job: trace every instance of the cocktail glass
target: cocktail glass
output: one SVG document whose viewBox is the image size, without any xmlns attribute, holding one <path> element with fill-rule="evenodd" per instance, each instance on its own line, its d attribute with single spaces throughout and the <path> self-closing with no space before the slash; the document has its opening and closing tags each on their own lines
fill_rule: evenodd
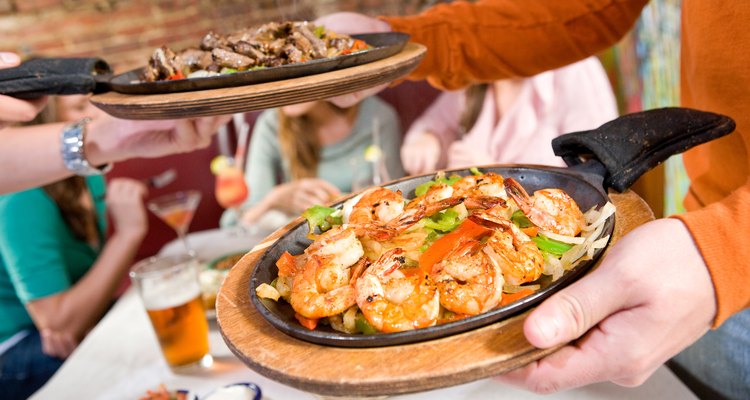
<svg viewBox="0 0 750 400">
<path fill-rule="evenodd" d="M 183 243 L 188 254 L 192 256 L 196 256 L 196 254 L 189 244 L 186 235 L 198 205 L 201 199 L 201 193 L 196 190 L 189 190 L 185 191 L 179 191 L 152 199 L 147 204 L 148 209 L 150 210 L 169 226 L 175 230 L 179 238 Z"/>
</svg>

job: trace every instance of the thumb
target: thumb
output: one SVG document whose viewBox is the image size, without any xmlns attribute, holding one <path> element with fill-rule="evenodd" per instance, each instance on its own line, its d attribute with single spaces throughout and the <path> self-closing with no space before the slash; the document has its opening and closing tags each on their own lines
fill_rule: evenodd
<svg viewBox="0 0 750 400">
<path fill-rule="evenodd" d="M 575 340 L 608 316 L 625 307 L 626 296 L 614 296 L 607 289 L 612 281 L 606 279 L 607 273 L 601 264 L 596 270 L 543 302 L 529 315 L 524 324 L 524 332 L 527 339 L 534 346 L 540 348 L 548 348 Z"/>
<path fill-rule="evenodd" d="M 8 52 L 0 52 L 0 68 L 9 68 L 14 67 L 20 64 L 20 58 L 17 54 Z"/>
</svg>

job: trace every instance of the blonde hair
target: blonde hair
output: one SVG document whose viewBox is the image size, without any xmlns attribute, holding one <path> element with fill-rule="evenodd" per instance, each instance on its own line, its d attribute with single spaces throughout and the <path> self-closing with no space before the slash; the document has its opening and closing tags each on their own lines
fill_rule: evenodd
<svg viewBox="0 0 750 400">
<path fill-rule="evenodd" d="M 292 180 L 316 177 L 320 160 L 321 146 L 320 139 L 316 133 L 316 129 L 311 118 L 306 114 L 295 116 L 286 115 L 282 110 L 278 109 L 279 126 L 278 133 L 282 157 L 288 160 Z M 315 106 L 328 107 L 349 119 L 353 120 L 358 110 L 358 105 L 347 108 L 341 108 L 331 103 L 323 101 Z"/>
</svg>

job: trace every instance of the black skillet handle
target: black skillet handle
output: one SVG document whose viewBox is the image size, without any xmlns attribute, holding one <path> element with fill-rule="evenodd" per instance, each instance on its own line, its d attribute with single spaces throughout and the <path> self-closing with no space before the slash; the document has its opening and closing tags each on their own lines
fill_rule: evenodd
<svg viewBox="0 0 750 400">
<path fill-rule="evenodd" d="M 735 122 L 727 116 L 685 108 L 662 108 L 624 115 L 593 130 L 566 134 L 552 140 L 554 153 L 562 157 L 567 164 L 572 167 L 592 158 L 597 159 L 604 167 L 604 185 L 605 189 L 610 187 L 620 192 L 630 187 L 639 177 L 671 156 L 685 151 L 698 145 L 731 133 L 735 128 Z M 588 160 L 586 167 L 589 171 L 597 171 L 591 168 L 592 161 Z"/>
<path fill-rule="evenodd" d="M 46 95 L 59 95 L 97 93 L 108 90 L 108 79 L 111 75 L 111 68 L 105 61 L 97 58 L 40 58 L 27 61 L 17 67 L 5 69 L 0 69 L 0 94 L 27 99 L 39 97 Z"/>
</svg>

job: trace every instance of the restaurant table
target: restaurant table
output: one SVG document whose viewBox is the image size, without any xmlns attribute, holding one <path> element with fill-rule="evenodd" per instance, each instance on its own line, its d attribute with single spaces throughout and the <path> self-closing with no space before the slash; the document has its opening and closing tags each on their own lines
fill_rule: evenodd
<svg viewBox="0 0 750 400">
<path fill-rule="evenodd" d="M 166 364 L 144 308 L 136 292 L 130 287 L 79 346 L 47 384 L 34 394 L 31 399 L 135 399 L 162 384 L 171 389 L 188 389 L 200 397 L 221 386 L 238 382 L 255 382 L 262 390 L 264 399 L 287 400 L 323 399 L 327 397 L 301 391 L 265 377 L 248 368 L 232 354 L 223 341 L 214 320 L 210 320 L 210 351 L 214 358 L 214 365 L 209 369 L 180 374 L 173 373 Z M 545 396 L 538 395 L 510 387 L 492 379 L 486 379 L 452 387 L 418 393 L 388 397 L 394 400 L 487 399 L 643 399 L 694 399 L 698 398 L 663 365 L 641 386 L 634 388 L 621 387 L 611 383 L 600 383 Z M 231 252 L 247 249 L 264 238 L 265 232 L 251 232 L 240 235 L 233 231 L 215 229 L 189 234 L 190 244 L 204 260 Z M 179 242 L 169 242 L 159 254 L 172 254 L 183 250 Z"/>
</svg>

